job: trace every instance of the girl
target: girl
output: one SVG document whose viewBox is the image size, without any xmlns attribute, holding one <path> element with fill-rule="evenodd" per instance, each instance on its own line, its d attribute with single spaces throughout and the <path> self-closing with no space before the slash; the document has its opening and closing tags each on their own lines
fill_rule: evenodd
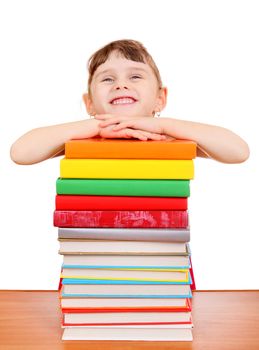
<svg viewBox="0 0 259 350">
<path fill-rule="evenodd" d="M 230 130 L 217 126 L 163 117 L 157 117 L 166 106 L 167 96 L 167 88 L 163 86 L 158 68 L 150 55 L 141 43 L 133 40 L 119 40 L 110 43 L 93 54 L 88 61 L 89 76 L 88 83 L 88 92 L 82 95 L 88 114 L 94 118 L 62 124 L 37 128 L 30 131 L 23 135 L 12 145 L 10 153 L 11 159 L 18 164 L 33 164 L 57 156 L 64 154 L 64 144 L 71 139 L 76 139 L 97 137 L 112 138 L 136 138 L 143 141 L 150 140 L 183 139 L 195 141 L 198 147 L 197 156 L 211 158 L 224 163 L 242 163 L 249 157 L 249 149 L 247 143 L 241 138 Z"/>
</svg>

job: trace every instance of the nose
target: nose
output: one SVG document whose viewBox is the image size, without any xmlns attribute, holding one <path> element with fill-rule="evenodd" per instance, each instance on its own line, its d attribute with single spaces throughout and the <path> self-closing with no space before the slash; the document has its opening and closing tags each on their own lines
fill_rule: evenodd
<svg viewBox="0 0 259 350">
<path fill-rule="evenodd" d="M 118 80 L 115 85 L 115 89 L 118 90 L 128 89 L 128 87 L 126 83 L 124 83 L 126 82 L 122 80 Z"/>
<path fill-rule="evenodd" d="M 116 87 L 116 90 L 124 89 L 128 89 L 128 87 L 126 86 L 122 86 L 120 85 Z"/>
</svg>

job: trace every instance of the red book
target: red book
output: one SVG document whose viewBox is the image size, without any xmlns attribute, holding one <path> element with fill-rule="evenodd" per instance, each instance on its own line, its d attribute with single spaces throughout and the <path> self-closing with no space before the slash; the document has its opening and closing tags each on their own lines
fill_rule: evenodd
<svg viewBox="0 0 259 350">
<path fill-rule="evenodd" d="M 137 227 L 148 228 L 152 227 L 165 228 L 187 228 L 188 224 L 188 212 L 186 211 L 167 210 L 161 211 L 84 211 L 66 211 L 54 210 L 54 226 L 59 227 L 107 227 L 132 228 Z"/>
<path fill-rule="evenodd" d="M 140 196 L 136 197 L 124 196 L 106 196 L 84 195 L 56 195 L 56 210 L 187 210 L 187 198 L 171 197 L 146 197 Z"/>
<path fill-rule="evenodd" d="M 131 325 L 174 324 L 191 324 L 191 304 L 188 302 L 185 307 L 151 307 L 137 308 L 133 307 L 99 308 L 62 308 L 63 325 L 79 326 L 94 325 L 105 325 L 109 326 L 114 325 Z"/>
<path fill-rule="evenodd" d="M 194 276 L 193 267 L 191 257 L 190 258 L 190 266 L 191 264 L 190 269 L 190 273 L 192 281 L 191 288 L 192 291 L 195 291 L 196 289 L 195 277 Z"/>
<path fill-rule="evenodd" d="M 186 322 L 146 322 L 139 322 L 115 323 L 65 323 L 63 318 L 61 325 L 65 327 L 71 327 L 71 326 L 75 327 L 94 326 L 105 326 L 109 327 L 118 326 L 133 326 L 152 325 L 192 325 L 192 321 L 191 320 Z"/>
</svg>

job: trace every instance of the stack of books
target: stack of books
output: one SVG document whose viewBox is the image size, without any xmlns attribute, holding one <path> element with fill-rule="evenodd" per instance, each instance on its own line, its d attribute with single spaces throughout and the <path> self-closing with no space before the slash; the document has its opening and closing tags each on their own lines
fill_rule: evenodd
<svg viewBox="0 0 259 350">
<path fill-rule="evenodd" d="M 62 315 L 63 340 L 121 340 L 192 341 L 191 299 L 193 282 L 189 249 L 190 233 L 187 200 L 190 194 L 190 181 L 194 175 L 194 167 L 193 160 L 196 155 L 196 144 L 190 141 L 148 141 L 94 138 L 90 139 L 69 141 L 65 146 L 65 156 L 60 163 L 60 175 L 56 184 L 57 191 L 54 224 L 58 229 L 58 237 L 63 261 L 60 284 L 60 299 Z"/>
</svg>

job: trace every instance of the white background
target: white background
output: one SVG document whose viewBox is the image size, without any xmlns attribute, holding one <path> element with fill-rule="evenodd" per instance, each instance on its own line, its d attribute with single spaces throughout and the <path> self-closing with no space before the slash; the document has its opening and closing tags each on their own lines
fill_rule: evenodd
<svg viewBox="0 0 259 350">
<path fill-rule="evenodd" d="M 0 67 L 1 163 L 1 192 L 0 289 L 57 289 L 62 258 L 58 254 L 57 229 L 52 226 L 52 215 L 54 208 L 55 182 L 59 174 L 59 158 L 29 166 L 18 166 L 9 159 L 9 150 L 12 143 L 25 132 L 36 127 L 79 120 L 87 117 L 81 98 L 87 83 L 86 61 L 92 53 L 110 41 L 126 38 L 139 40 L 146 46 L 159 67 L 164 83 L 169 89 L 168 105 L 162 116 L 220 125 L 229 128 L 241 136 L 248 142 L 251 152 L 250 160 L 242 164 L 228 165 L 205 159 L 196 159 L 195 164 L 195 179 L 191 185 L 190 211 L 191 227 L 191 245 L 197 285 L 199 289 L 259 289 L 258 256 L 258 152 L 258 95 L 259 89 L 258 52 L 259 14 L 257 1 L 150 1 L 57 1 L 1 1 L 0 9 L 1 59 Z"/>
</svg>

